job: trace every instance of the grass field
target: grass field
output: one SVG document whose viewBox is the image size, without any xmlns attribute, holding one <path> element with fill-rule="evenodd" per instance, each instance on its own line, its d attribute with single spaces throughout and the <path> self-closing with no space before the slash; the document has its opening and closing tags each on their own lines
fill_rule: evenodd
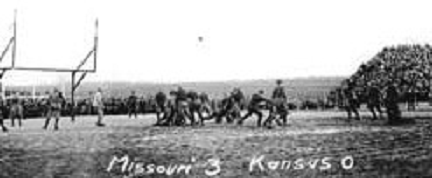
<svg viewBox="0 0 432 178">
<path fill-rule="evenodd" d="M 416 120 L 414 124 L 399 126 L 385 126 L 383 121 L 359 121 L 347 122 L 344 118 L 346 113 L 334 111 L 298 111 L 292 113 L 289 126 L 271 129 L 255 128 L 255 118 L 251 118 L 242 126 L 209 123 L 204 127 L 151 127 L 155 120 L 153 115 L 140 116 L 136 119 L 130 119 L 125 116 L 109 116 L 105 118 L 106 127 L 100 128 L 94 126 L 95 117 L 80 117 L 72 124 L 69 118 L 62 118 L 59 131 L 42 130 L 43 119 L 25 120 L 23 128 L 10 128 L 10 133 L 0 133 L 0 177 L 38 177 L 43 178 L 58 177 L 139 177 L 432 177 L 432 139 L 431 114 L 427 112 L 404 113 L 404 116 Z M 163 167 L 182 165 L 190 166 L 191 170 L 188 174 L 180 171 L 168 176 L 166 172 L 159 174 L 128 174 L 120 171 L 121 163 L 115 164 L 108 173 L 107 169 L 114 157 L 120 158 L 127 155 L 133 161 L 145 165 L 159 165 L 161 172 Z M 219 160 L 220 171 L 216 171 L 214 160 Z M 362 113 L 365 118 L 371 117 L 366 113 Z M 214 176 L 210 176 L 211 171 L 218 173 Z"/>
</svg>

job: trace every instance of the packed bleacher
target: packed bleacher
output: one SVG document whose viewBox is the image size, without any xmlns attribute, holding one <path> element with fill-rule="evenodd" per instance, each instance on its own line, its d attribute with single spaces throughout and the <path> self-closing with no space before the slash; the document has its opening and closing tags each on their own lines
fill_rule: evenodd
<svg viewBox="0 0 432 178">
<path fill-rule="evenodd" d="M 371 82 L 375 83 L 382 88 L 389 84 L 394 84 L 403 93 L 415 92 L 416 93 L 429 93 L 430 87 L 432 56 L 432 47 L 428 45 L 397 45 L 399 46 L 386 47 L 369 61 L 366 63 L 361 65 L 359 68 L 351 77 L 359 86 L 364 86 L 367 82 Z"/>
<path fill-rule="evenodd" d="M 395 86 L 398 90 L 401 102 L 420 101 L 428 101 L 430 97 L 431 83 L 432 47 L 428 44 L 424 45 L 415 44 L 413 45 L 401 45 L 385 47 L 368 61 L 360 65 L 358 69 L 346 80 L 342 82 L 341 87 L 337 88 L 329 93 L 328 99 L 334 103 L 338 102 L 337 101 L 338 90 L 348 83 L 350 83 L 360 93 L 365 92 L 367 86 L 372 85 L 377 86 L 381 92 L 390 85 Z"/>
</svg>

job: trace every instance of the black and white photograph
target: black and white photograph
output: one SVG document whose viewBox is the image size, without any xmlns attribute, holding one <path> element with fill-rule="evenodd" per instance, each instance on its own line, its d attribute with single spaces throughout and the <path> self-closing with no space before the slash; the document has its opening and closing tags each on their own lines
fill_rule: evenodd
<svg viewBox="0 0 432 178">
<path fill-rule="evenodd" d="M 376 178 L 409 178 L 432 177 L 432 2 L 424 0 L 321 0 L 290 1 L 286 0 L 123 0 L 1 0 L 0 8 L 0 178 L 262 178 Z"/>
</svg>

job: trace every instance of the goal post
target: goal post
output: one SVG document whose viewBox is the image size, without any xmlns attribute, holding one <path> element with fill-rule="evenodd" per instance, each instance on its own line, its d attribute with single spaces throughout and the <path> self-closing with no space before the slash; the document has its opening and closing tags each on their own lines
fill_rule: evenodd
<svg viewBox="0 0 432 178">
<path fill-rule="evenodd" d="M 6 46 L 2 51 L 0 58 L 0 64 L 8 52 L 12 52 L 12 59 L 11 66 L 0 67 L 0 84 L 3 89 L 3 80 L 4 74 L 8 71 L 24 71 L 47 72 L 52 72 L 71 73 L 71 105 L 70 112 L 71 120 L 75 122 L 75 111 L 76 107 L 75 100 L 75 93 L 77 89 L 88 73 L 95 73 L 97 68 L 98 37 L 98 28 L 99 22 L 96 18 L 94 26 L 95 29 L 93 42 L 93 46 L 91 49 L 80 63 L 74 68 L 67 68 L 45 67 L 34 67 L 16 66 L 17 35 L 17 12 L 15 9 L 14 13 L 13 32 L 13 36 L 9 40 Z M 89 62 L 89 60 L 93 60 L 93 65 L 91 69 L 83 69 L 83 66 Z M 76 76 L 79 75 L 79 77 Z"/>
</svg>

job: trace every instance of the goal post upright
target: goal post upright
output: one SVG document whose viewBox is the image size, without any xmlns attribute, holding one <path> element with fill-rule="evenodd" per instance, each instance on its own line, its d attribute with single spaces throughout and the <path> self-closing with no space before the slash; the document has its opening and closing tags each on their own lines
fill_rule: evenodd
<svg viewBox="0 0 432 178">
<path fill-rule="evenodd" d="M 11 62 L 11 67 L 2 67 L 0 73 L 0 95 L 2 98 L 2 100 L 5 96 L 4 90 L 5 86 L 4 87 L 4 82 L 3 78 L 5 74 L 8 70 L 12 70 L 13 66 L 15 65 L 16 51 L 16 46 L 17 26 L 17 11 L 15 8 L 14 12 L 13 27 L 13 34 L 10 38 L 6 46 L 2 51 L 0 58 L 0 64 L 3 60 L 3 59 L 10 50 L 13 50 L 11 52 L 12 60 L 11 58 L 12 64 Z M 12 49 L 11 48 L 12 45 Z"/>
<path fill-rule="evenodd" d="M 93 48 L 94 54 L 94 63 L 93 68 L 96 73 L 97 67 L 97 59 L 98 43 L 99 37 L 98 33 L 99 29 L 99 22 L 98 18 L 96 18 L 95 22 L 95 26 L 94 43 L 94 50 Z"/>
<path fill-rule="evenodd" d="M 17 32 L 17 11 L 15 8 L 14 13 L 14 21 L 13 28 L 14 26 L 13 31 L 13 42 L 14 40 L 12 55 L 12 68 L 15 67 L 16 52 L 17 44 L 16 46 Z"/>
<path fill-rule="evenodd" d="M 97 57 L 98 37 L 98 19 L 96 19 L 95 22 L 95 31 L 94 36 L 93 47 L 92 49 L 77 67 L 76 70 L 72 71 L 71 74 L 71 121 L 74 122 L 75 120 L 75 92 L 76 90 L 80 85 L 82 81 L 86 76 L 89 72 L 95 73 L 97 69 Z M 82 70 L 81 67 L 86 64 L 88 59 L 92 56 L 90 55 L 93 55 L 93 69 L 87 70 Z M 77 73 L 81 73 L 80 77 L 76 81 L 76 75 Z"/>
</svg>

